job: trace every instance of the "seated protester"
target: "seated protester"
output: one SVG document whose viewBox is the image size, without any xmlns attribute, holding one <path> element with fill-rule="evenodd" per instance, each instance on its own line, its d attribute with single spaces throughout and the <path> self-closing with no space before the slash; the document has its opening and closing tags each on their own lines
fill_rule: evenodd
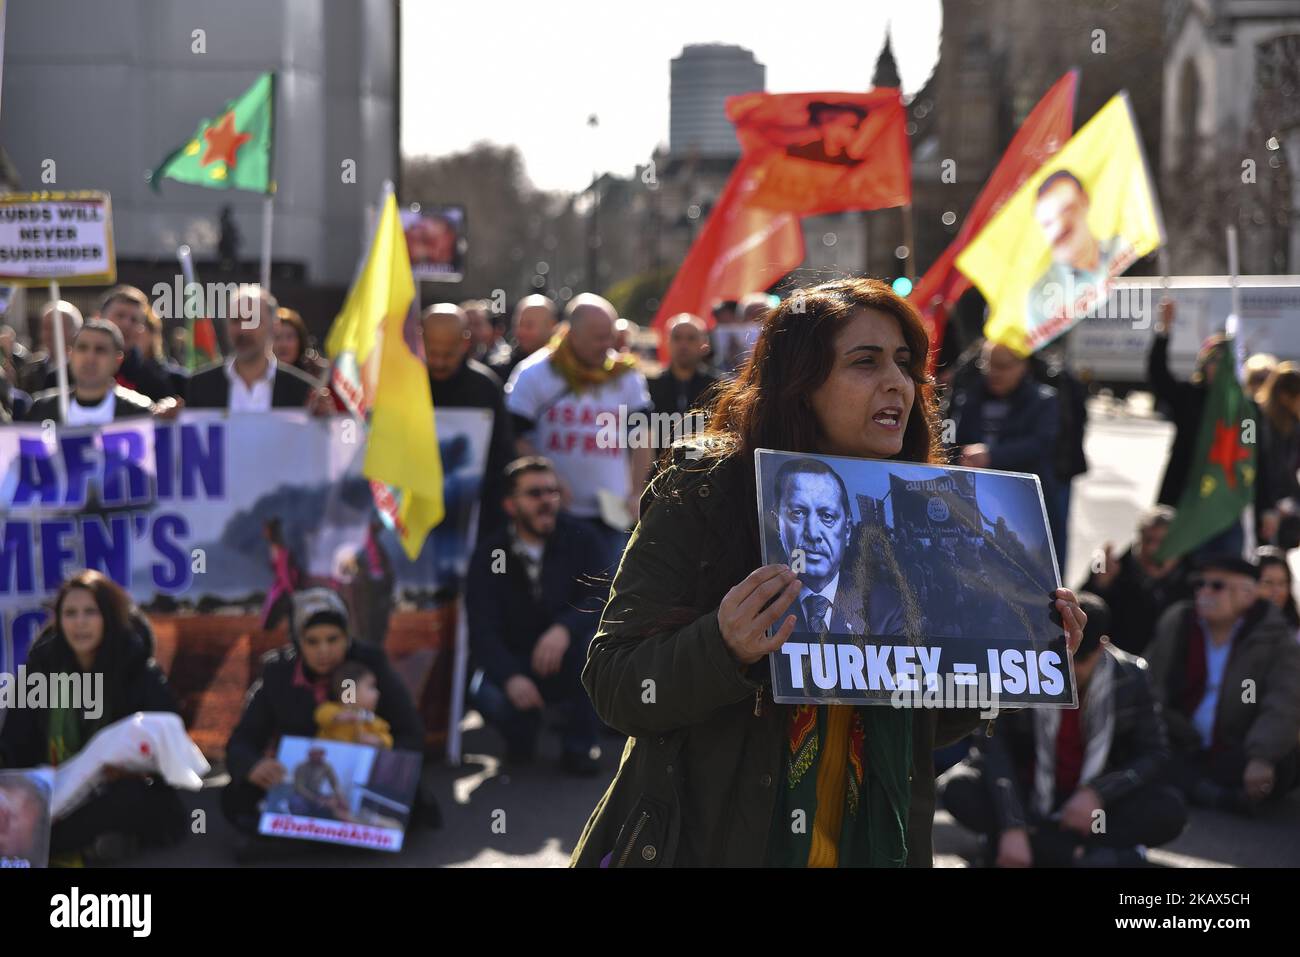
<svg viewBox="0 0 1300 957">
<path fill-rule="evenodd" d="M 114 375 L 124 359 L 124 345 L 121 333 L 115 324 L 96 319 L 83 324 L 76 334 L 69 355 L 70 390 L 67 421 L 60 414 L 58 388 L 37 394 L 25 416 L 28 422 L 53 421 L 60 425 L 101 425 L 117 420 L 154 414 L 162 416 L 173 415 L 180 409 L 175 399 L 165 398 L 156 403 L 146 396 L 115 383 Z"/>
<path fill-rule="evenodd" d="M 347 609 L 341 598 L 327 588 L 312 588 L 293 595 L 293 642 L 264 656 L 261 676 L 248 691 L 242 715 L 228 742 L 226 760 L 230 781 L 222 795 L 222 812 L 241 832 L 256 834 L 261 803 L 267 791 L 284 781 L 288 771 L 276 758 L 277 743 L 282 736 L 315 737 L 317 732 L 316 710 L 331 699 L 331 677 L 344 662 L 358 662 L 375 676 L 379 697 L 376 714 L 389 724 L 395 747 L 422 753 L 424 744 L 422 721 L 406 690 L 381 649 L 351 640 Z"/>
<path fill-rule="evenodd" d="M 1300 642 L 1300 610 L 1295 599 L 1293 577 L 1284 551 L 1278 547 L 1265 545 L 1256 550 L 1256 560 L 1260 567 L 1259 596 L 1279 608 L 1295 639 Z"/>
<path fill-rule="evenodd" d="M 98 731 L 137 712 L 178 712 L 178 705 L 152 655 L 151 643 L 132 622 L 129 599 L 123 590 L 98 571 L 85 570 L 66 580 L 56 595 L 53 621 L 31 647 L 25 666 L 28 676 L 37 673 L 48 676 L 82 674 L 85 687 L 94 687 L 89 675 L 102 675 L 102 700 L 72 708 L 51 700 L 47 708 L 24 708 L 9 710 L 0 733 L 0 768 L 26 768 L 48 764 L 58 766 L 80 752 Z M 168 845 L 182 840 L 188 832 L 188 813 L 174 790 L 160 780 L 125 775 L 104 783 L 91 800 L 52 825 L 51 856 L 80 856 L 88 863 L 107 863 L 131 856 L 139 847 Z"/>
<path fill-rule="evenodd" d="M 1178 837 L 1186 822 L 1186 807 L 1177 791 L 1159 782 L 1170 758 L 1166 730 L 1148 682 L 1145 662 L 1111 646 L 1105 637 L 1111 616 L 1104 602 L 1085 591 L 1077 597 L 1087 616 L 1083 639 L 1073 659 L 1081 706 L 1077 709 L 1023 709 L 1001 717 L 991 738 L 977 738 L 977 752 L 945 774 L 940 783 L 944 806 L 962 824 L 987 838 L 990 860 L 998 866 L 1140 866 L 1143 860 L 1139 847 L 1159 845 Z M 1104 813 L 1104 828 L 1095 827 L 1099 812 Z"/>
<path fill-rule="evenodd" d="M 1117 558 L 1109 541 L 1103 546 L 1104 568 L 1091 574 L 1078 590 L 1093 592 L 1103 599 L 1111 609 L 1113 622 L 1110 636 L 1112 645 L 1133 655 L 1141 655 L 1154 634 L 1156 621 L 1165 610 L 1176 602 L 1192 598 L 1187 583 L 1187 563 L 1180 559 L 1157 560 L 1155 556 L 1163 544 L 1176 510 L 1168 506 L 1158 505 L 1148 510 L 1138 519 L 1136 541 Z"/>
<path fill-rule="evenodd" d="M 1174 781 L 1193 803 L 1252 814 L 1262 802 L 1284 795 L 1297 780 L 1297 744 L 1300 733 L 1300 647 L 1277 607 L 1258 596 L 1258 567 L 1234 555 L 1214 555 L 1201 559 L 1192 586 L 1195 600 L 1181 602 L 1168 609 L 1157 623 L 1155 636 L 1147 651 L 1154 693 L 1164 709 L 1172 744 Z"/>
<path fill-rule="evenodd" d="M 393 739 L 388 722 L 376 715 L 380 696 L 376 677 L 372 671 L 359 662 L 346 661 L 334 671 L 331 681 L 333 700 L 320 705 L 315 712 L 318 738 L 359 744 L 388 749 L 393 748 Z"/>
<path fill-rule="evenodd" d="M 230 412 L 263 412 L 272 409 L 310 407 L 316 414 L 330 414 L 335 406 L 328 389 L 320 388 L 310 376 L 293 366 L 278 361 L 273 350 L 278 324 L 278 304 L 270 293 L 252 285 L 241 285 L 231 294 L 226 319 L 233 357 L 197 371 L 190 377 L 186 402 L 193 409 L 225 409 Z"/>
<path fill-rule="evenodd" d="M 560 483 L 550 462 L 540 457 L 525 457 L 512 462 L 507 470 L 505 508 L 511 524 L 495 534 L 481 539 L 471 562 L 466 583 L 466 604 L 473 675 L 469 702 L 506 738 L 508 762 L 526 763 L 534 756 L 544 708 L 554 706 L 564 717 L 561 767 L 570 774 L 589 775 L 599 771 L 594 751 L 599 721 L 580 679 L 590 641 L 597 624 L 601 593 L 595 582 L 604 565 L 601 543 L 584 524 L 560 513 Z"/>
<path fill-rule="evenodd" d="M 160 323 L 144 292 L 131 285 L 119 285 L 109 290 L 100 302 L 99 317 L 119 327 L 124 343 L 124 357 L 115 377 L 118 384 L 146 396 L 155 401 L 180 395 L 167 371 L 152 355 L 150 339 L 150 323 Z"/>
</svg>

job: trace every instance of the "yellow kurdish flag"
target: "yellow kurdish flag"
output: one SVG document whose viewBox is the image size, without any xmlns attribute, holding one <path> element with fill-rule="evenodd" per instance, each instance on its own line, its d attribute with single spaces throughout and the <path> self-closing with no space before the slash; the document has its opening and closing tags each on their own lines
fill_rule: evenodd
<svg viewBox="0 0 1300 957">
<path fill-rule="evenodd" d="M 1104 308 L 1111 281 L 1164 242 L 1164 229 L 1127 93 L 1120 93 L 1099 110 L 1062 148 L 1029 177 L 956 259 L 956 265 L 980 290 L 990 307 L 984 336 L 1026 356 L 1069 330 L 1099 304 Z"/>
<path fill-rule="evenodd" d="M 426 366 L 404 341 L 404 325 L 416 292 L 409 257 L 394 193 L 387 194 L 368 258 L 326 340 L 327 351 L 334 362 L 333 380 L 337 390 L 353 408 L 370 413 L 368 444 L 362 472 L 371 482 L 377 505 L 395 530 L 409 559 L 416 559 L 428 534 L 444 518 L 443 477 L 432 400 Z"/>
</svg>

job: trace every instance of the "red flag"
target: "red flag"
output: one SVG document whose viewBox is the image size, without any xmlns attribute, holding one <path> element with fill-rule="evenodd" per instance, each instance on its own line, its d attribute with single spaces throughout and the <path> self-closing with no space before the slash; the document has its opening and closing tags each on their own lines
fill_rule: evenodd
<svg viewBox="0 0 1300 957">
<path fill-rule="evenodd" d="M 801 216 L 904 205 L 910 201 L 910 155 L 905 127 L 906 121 L 898 89 L 878 89 L 868 93 L 748 94 L 728 99 L 728 116 L 735 124 L 744 153 L 668 290 L 652 325 L 658 330 L 675 314 L 691 311 L 712 325 L 710 309 L 715 301 L 764 290 L 804 261 Z M 666 341 L 659 352 L 666 359 Z"/>
<path fill-rule="evenodd" d="M 902 206 L 911 201 L 910 154 L 906 132 L 906 115 L 897 89 L 879 89 L 866 93 L 747 94 L 728 99 L 728 116 L 735 124 L 746 160 L 756 163 L 757 188 L 750 201 L 768 209 L 794 212 L 801 216 Z"/>
<path fill-rule="evenodd" d="M 1049 89 L 1022 124 L 970 209 L 960 230 L 950 245 L 919 280 L 910 298 L 921 311 L 929 330 L 932 346 L 929 362 L 932 370 L 949 314 L 957 301 L 971 286 L 970 280 L 954 267 L 956 257 L 1036 169 L 1062 148 L 1072 135 L 1078 69 L 1066 73 Z"/>
<path fill-rule="evenodd" d="M 754 206 L 748 201 L 758 184 L 749 166 L 743 159 L 732 174 L 700 234 L 694 242 L 663 300 L 653 324 L 659 329 L 673 316 L 686 311 L 701 316 L 712 329 L 711 306 L 718 299 L 736 299 L 745 294 L 765 289 L 801 263 L 805 254 L 803 236 L 798 217 L 788 212 L 775 212 Z M 666 340 L 661 345 L 661 358 L 666 359 Z"/>
</svg>

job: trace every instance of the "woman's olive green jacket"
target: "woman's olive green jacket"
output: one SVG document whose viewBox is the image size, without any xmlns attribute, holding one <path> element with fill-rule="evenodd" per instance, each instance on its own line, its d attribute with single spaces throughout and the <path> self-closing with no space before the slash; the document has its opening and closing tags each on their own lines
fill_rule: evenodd
<svg viewBox="0 0 1300 957">
<path fill-rule="evenodd" d="M 781 779 L 790 706 L 772 701 L 768 661 L 743 669 L 724 645 L 716 613 L 724 595 L 762 563 L 756 537 L 753 463 L 735 454 L 719 460 L 680 445 L 641 499 L 641 518 L 616 574 L 599 629 L 590 646 L 582 680 L 602 720 L 629 736 L 616 776 L 591 815 L 571 858 L 572 866 L 761 866 L 765 860 Z M 933 749 L 958 740 L 979 725 L 978 711 L 930 709 L 915 713 L 908 835 L 908 866 L 927 867 L 932 865 L 931 834 L 935 804 Z"/>
</svg>

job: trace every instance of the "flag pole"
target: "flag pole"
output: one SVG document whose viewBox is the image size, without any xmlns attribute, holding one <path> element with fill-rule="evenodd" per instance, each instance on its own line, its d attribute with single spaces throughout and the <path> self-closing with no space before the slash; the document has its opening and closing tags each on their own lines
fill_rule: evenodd
<svg viewBox="0 0 1300 957">
<path fill-rule="evenodd" d="M 260 286 L 266 292 L 271 292 L 271 270 L 273 226 L 273 194 L 269 193 L 264 197 L 263 204 L 260 274 Z"/>
<path fill-rule="evenodd" d="M 1225 323 L 1225 334 L 1233 340 L 1234 363 L 1238 380 L 1242 381 L 1245 359 L 1245 347 L 1240 334 L 1240 316 L 1241 312 L 1239 282 L 1238 236 L 1235 224 L 1230 224 L 1225 227 L 1225 233 L 1231 295 L 1231 312 Z"/>
<path fill-rule="evenodd" d="M 903 243 L 907 251 L 905 275 L 911 283 L 915 284 L 915 251 L 913 247 L 913 205 L 909 202 L 901 206 L 903 218 Z"/>
<path fill-rule="evenodd" d="M 59 305 L 61 295 L 58 280 L 51 279 L 49 285 L 50 296 L 54 311 L 52 316 L 55 356 L 57 385 L 58 391 L 58 405 L 61 423 L 66 424 L 69 410 L 69 388 L 67 362 L 67 347 L 63 320 Z"/>
<path fill-rule="evenodd" d="M 1235 223 L 1225 226 L 1225 234 L 1231 298 L 1231 312 L 1225 323 L 1225 333 L 1232 342 L 1234 372 L 1238 383 L 1244 383 L 1245 346 L 1240 331 L 1239 253 L 1237 229 Z M 1244 506 L 1239 521 L 1243 531 L 1243 555 L 1253 554 L 1257 544 L 1255 531 L 1256 521 L 1255 503 L 1253 499 Z M 1246 400 L 1253 400 L 1253 395 L 1246 394 Z"/>
<path fill-rule="evenodd" d="M 1240 298 L 1238 277 L 1239 273 L 1238 244 L 1237 230 L 1235 224 L 1230 224 L 1225 227 L 1225 235 L 1227 246 L 1227 253 L 1231 292 L 1232 315 L 1240 317 Z"/>
</svg>

